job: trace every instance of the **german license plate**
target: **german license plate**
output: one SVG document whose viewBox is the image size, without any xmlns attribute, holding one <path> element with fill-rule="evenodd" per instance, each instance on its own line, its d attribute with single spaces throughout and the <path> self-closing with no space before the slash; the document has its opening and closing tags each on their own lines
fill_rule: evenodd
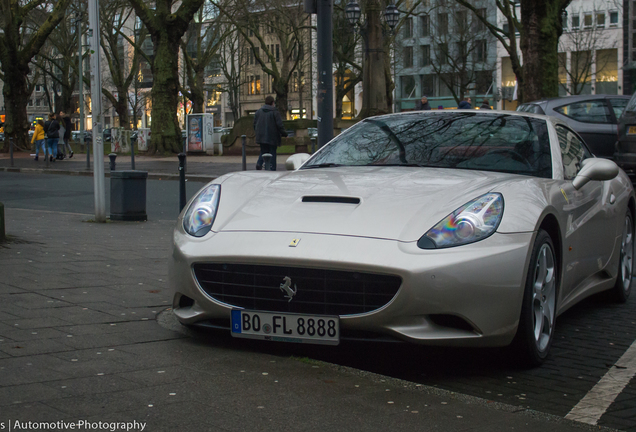
<svg viewBox="0 0 636 432">
<path fill-rule="evenodd" d="M 243 310 L 234 309 L 231 313 L 231 334 L 235 337 L 287 342 L 335 345 L 339 344 L 339 317 L 335 316 L 277 313 Z"/>
<path fill-rule="evenodd" d="M 629 126 L 628 129 L 628 135 L 636 135 L 636 126 Z"/>
</svg>

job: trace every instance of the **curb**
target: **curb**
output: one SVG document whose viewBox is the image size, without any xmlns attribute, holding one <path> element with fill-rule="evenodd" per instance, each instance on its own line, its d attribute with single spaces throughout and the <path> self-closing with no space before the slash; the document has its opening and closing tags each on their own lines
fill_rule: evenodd
<svg viewBox="0 0 636 432">
<path fill-rule="evenodd" d="M 51 174 L 77 176 L 82 176 L 93 177 L 93 170 L 81 171 L 76 171 L 53 169 L 30 168 L 0 167 L 0 172 L 24 173 L 33 174 Z M 159 180 L 179 180 L 179 174 L 159 173 L 148 173 L 148 179 Z M 218 176 L 192 175 L 186 174 L 186 180 L 200 182 L 209 182 L 219 177 Z M 105 177 L 110 177 L 110 171 L 105 171 Z"/>
</svg>

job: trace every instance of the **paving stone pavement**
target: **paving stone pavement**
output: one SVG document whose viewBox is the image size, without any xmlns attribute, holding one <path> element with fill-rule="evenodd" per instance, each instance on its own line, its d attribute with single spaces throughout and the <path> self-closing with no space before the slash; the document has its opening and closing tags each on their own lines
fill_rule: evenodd
<svg viewBox="0 0 636 432">
<path fill-rule="evenodd" d="M 113 422 L 138 421 L 146 424 L 146 431 L 283 431 L 378 431 L 382 430 L 497 431 L 571 431 L 608 429 L 575 423 L 556 417 L 476 398 L 287 354 L 273 344 L 254 343 L 159 324 L 157 317 L 170 320 L 171 293 L 167 285 L 166 260 L 170 253 L 173 221 L 89 223 L 91 215 L 23 210 L 6 208 L 7 242 L 0 245 L 0 430 L 15 421 L 48 422 L 66 421 Z"/>
</svg>

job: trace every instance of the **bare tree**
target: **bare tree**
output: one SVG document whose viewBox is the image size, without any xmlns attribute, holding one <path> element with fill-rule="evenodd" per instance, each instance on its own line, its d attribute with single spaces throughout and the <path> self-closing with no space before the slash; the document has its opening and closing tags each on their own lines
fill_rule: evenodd
<svg viewBox="0 0 636 432">
<path fill-rule="evenodd" d="M 586 86 L 591 84 L 593 73 L 592 66 L 595 62 L 597 71 L 603 70 L 613 61 L 606 56 L 596 54 L 598 50 L 618 47 L 618 41 L 612 37 L 595 21 L 599 15 L 599 11 L 595 9 L 585 14 L 578 27 L 571 26 L 562 36 L 559 41 L 559 69 L 565 72 L 567 82 L 560 82 L 560 86 L 571 94 L 577 95 L 582 93 Z M 566 58 L 569 51 L 570 61 Z M 585 22 L 586 16 L 591 22 Z M 567 80 L 570 83 L 568 87 Z M 602 13 L 604 18 L 604 10 Z"/>
<path fill-rule="evenodd" d="M 431 40 L 434 50 L 430 54 L 429 65 L 440 81 L 448 89 L 458 104 L 478 82 L 480 75 L 485 73 L 491 76 L 494 65 L 494 58 L 488 55 L 490 46 L 494 43 L 494 39 L 475 16 L 470 17 L 468 9 L 453 2 L 440 2 L 437 7 L 429 12 L 431 27 Z M 483 9 L 479 12 L 484 15 Z"/>
<path fill-rule="evenodd" d="M 300 62 L 305 60 L 298 54 L 304 54 L 306 50 L 308 32 L 310 28 L 309 16 L 304 11 L 303 2 L 299 1 L 269 0 L 233 0 L 229 6 L 218 5 L 220 9 L 236 27 L 242 37 L 242 41 L 247 50 L 246 54 L 252 63 L 258 64 L 263 71 L 272 78 L 272 89 L 276 96 L 276 106 L 283 117 L 287 115 L 289 87 Z"/>
<path fill-rule="evenodd" d="M 51 2 L 43 0 L 32 0 L 30 1 L 0 1 L 0 22 L 2 26 L 2 32 L 0 36 L 0 79 L 4 82 L 3 93 L 6 109 L 5 131 L 8 136 L 13 137 L 18 148 L 26 149 L 29 145 L 27 132 L 30 127 L 27 116 L 27 103 L 33 88 L 33 83 L 29 83 L 30 63 L 42 47 L 51 33 L 62 19 L 71 0 L 61 0 L 57 2 Z M 4 151 L 8 150 L 9 140 L 5 140 Z"/>
<path fill-rule="evenodd" d="M 237 29 L 233 29 L 226 34 L 225 43 L 221 45 L 219 52 L 220 58 L 219 65 L 225 80 L 221 85 L 221 90 L 228 94 L 228 102 L 233 115 L 234 120 L 240 119 L 240 89 L 246 82 L 246 75 L 244 72 L 247 66 L 248 59 L 240 43 L 241 36 Z M 226 30 L 230 30 L 230 25 L 225 24 Z"/>
</svg>

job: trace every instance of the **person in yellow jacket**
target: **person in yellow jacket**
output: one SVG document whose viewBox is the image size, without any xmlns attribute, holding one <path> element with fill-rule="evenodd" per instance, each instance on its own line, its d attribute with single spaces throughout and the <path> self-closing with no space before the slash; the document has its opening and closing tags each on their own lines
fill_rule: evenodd
<svg viewBox="0 0 636 432">
<path fill-rule="evenodd" d="M 44 125 L 44 121 L 41 119 L 37 121 L 37 122 L 33 136 L 31 142 L 32 144 L 35 143 L 35 156 L 34 161 L 38 161 L 39 152 L 40 146 L 46 158 L 45 138 Z"/>
</svg>

